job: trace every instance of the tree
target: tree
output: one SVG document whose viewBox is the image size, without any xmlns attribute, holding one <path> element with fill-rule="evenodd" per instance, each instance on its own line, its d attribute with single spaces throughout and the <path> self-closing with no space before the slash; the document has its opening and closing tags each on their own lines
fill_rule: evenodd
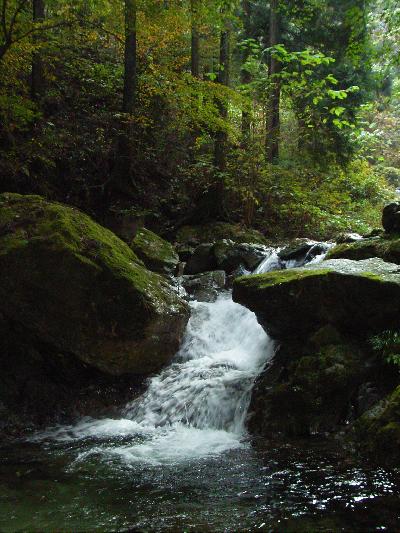
<svg viewBox="0 0 400 533">
<path fill-rule="evenodd" d="M 190 0 L 191 22 L 191 73 L 193 77 L 199 78 L 200 70 L 200 38 L 199 31 L 198 22 L 199 0 Z"/>
<path fill-rule="evenodd" d="M 251 39 L 251 2 L 248 0 L 243 0 L 242 4 L 244 33 L 245 40 Z M 244 86 L 249 84 L 251 81 L 251 75 L 249 71 L 246 67 L 246 63 L 249 57 L 249 48 L 246 43 L 243 48 L 241 74 L 241 82 Z M 242 136 L 244 145 L 248 142 L 250 134 L 250 128 L 251 124 L 250 115 L 247 110 L 242 110 Z"/>
<path fill-rule="evenodd" d="M 125 0 L 125 35 L 124 58 L 124 78 L 123 101 L 123 111 L 132 115 L 135 105 L 137 82 L 137 78 L 136 51 L 137 47 L 136 28 L 136 15 L 137 13 L 136 0 Z"/>
<path fill-rule="evenodd" d="M 44 89 L 44 81 L 43 62 L 41 52 L 37 50 L 33 51 L 32 64 L 31 91 L 32 100 L 38 101 L 43 95 Z M 45 18 L 45 4 L 44 0 L 33 0 L 33 24 L 35 25 L 44 23 Z M 40 36 L 37 34 L 33 34 L 33 41 L 36 46 L 40 46 Z"/>
<path fill-rule="evenodd" d="M 228 87 L 230 80 L 230 29 L 227 22 L 220 35 L 220 42 L 219 65 L 217 79 L 217 83 Z M 216 134 L 215 138 L 214 155 L 214 165 L 220 172 L 224 172 L 226 169 L 227 134 L 225 130 L 220 129 Z M 220 115 L 223 120 L 226 120 L 228 116 L 228 110 L 226 102 L 219 99 L 217 103 Z"/>
<path fill-rule="evenodd" d="M 269 56 L 269 66 L 270 88 L 267 110 L 266 141 L 266 158 L 271 163 L 277 159 L 279 155 L 280 104 L 280 83 L 279 79 L 280 63 L 272 51 Z M 270 5 L 269 34 L 269 45 L 270 49 L 280 43 L 280 26 L 278 9 L 279 7 L 279 0 L 271 0 Z"/>
</svg>

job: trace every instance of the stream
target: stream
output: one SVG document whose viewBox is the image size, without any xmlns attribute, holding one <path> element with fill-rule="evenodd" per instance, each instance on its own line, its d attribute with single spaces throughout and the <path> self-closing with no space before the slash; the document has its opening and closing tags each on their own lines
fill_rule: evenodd
<svg viewBox="0 0 400 533">
<path fill-rule="evenodd" d="M 345 457 L 340 449 L 317 438 L 302 442 L 279 444 L 250 438 L 246 431 L 245 421 L 254 380 L 275 352 L 275 343 L 262 329 L 253 313 L 233 302 L 229 291 L 223 291 L 215 303 L 191 302 L 192 313 L 182 346 L 171 365 L 149 380 L 146 393 L 122 409 L 118 418 L 97 419 L 85 418 L 74 425 L 53 427 L 1 448 L 0 471 L 0 531 L 254 531 L 355 531 L 397 529 L 400 512 L 399 490 L 400 474 L 362 465 Z M 257 272 L 283 268 L 275 252 L 258 266 Z M 317 262 L 323 257 L 309 258 Z"/>
</svg>

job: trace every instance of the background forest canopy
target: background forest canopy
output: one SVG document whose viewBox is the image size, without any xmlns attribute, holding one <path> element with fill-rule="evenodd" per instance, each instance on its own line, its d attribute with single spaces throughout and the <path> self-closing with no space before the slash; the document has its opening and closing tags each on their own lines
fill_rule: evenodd
<svg viewBox="0 0 400 533">
<path fill-rule="evenodd" d="M 393 187 L 400 187 L 400 78 L 399 74 L 400 6 L 396 0 L 27 0 L 0 0 L 0 190 L 36 193 L 80 207 L 102 221 L 111 214 L 144 217 L 148 225 L 164 234 L 184 224 L 224 220 L 257 228 L 271 236 L 331 236 L 348 229 L 363 232 L 377 224 L 382 204 L 394 195 Z"/>
</svg>

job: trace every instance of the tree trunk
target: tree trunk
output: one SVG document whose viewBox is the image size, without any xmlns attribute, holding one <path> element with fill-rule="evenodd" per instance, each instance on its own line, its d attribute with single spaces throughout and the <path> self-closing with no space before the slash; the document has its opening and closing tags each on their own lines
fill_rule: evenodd
<svg viewBox="0 0 400 533">
<path fill-rule="evenodd" d="M 39 50 L 35 50 L 33 54 L 32 63 L 31 92 L 31 96 L 34 101 L 39 101 L 42 97 L 44 93 L 44 68 L 41 53 Z M 36 24 L 44 22 L 45 18 L 45 4 L 44 0 L 33 0 L 33 23 Z M 37 46 L 40 42 L 40 36 L 33 34 L 33 41 Z"/>
<path fill-rule="evenodd" d="M 133 129 L 132 120 L 124 118 L 120 125 L 120 129 L 116 149 L 116 158 L 114 167 L 111 173 L 111 179 L 108 187 L 109 193 L 113 198 L 120 197 L 122 203 L 130 200 L 135 192 L 135 185 L 132 167 L 132 145 Z M 137 84 L 137 71 L 136 48 L 137 44 L 136 35 L 136 13 L 137 11 L 136 0 L 125 0 L 125 33 L 124 66 L 124 78 L 122 112 L 131 115 L 135 112 Z"/>
<path fill-rule="evenodd" d="M 200 40 L 198 24 L 198 14 L 199 0 L 191 0 L 191 73 L 193 77 L 199 78 L 200 72 Z"/>
<path fill-rule="evenodd" d="M 135 106 L 137 80 L 136 67 L 136 48 L 137 44 L 136 35 L 136 0 L 125 0 L 125 43 L 124 66 L 124 79 L 123 102 L 123 112 L 131 114 L 133 113 Z"/>
<path fill-rule="evenodd" d="M 229 86 L 230 78 L 230 33 L 229 29 L 225 29 L 221 34 L 220 39 L 220 61 L 217 82 L 222 85 Z M 226 153 L 227 135 L 225 131 L 218 131 L 215 138 L 214 159 L 214 164 L 220 172 L 224 172 L 226 169 Z M 226 104 L 218 100 L 218 106 L 221 118 L 226 119 L 228 115 L 228 110 Z"/>
<path fill-rule="evenodd" d="M 276 77 L 280 70 L 280 63 L 270 54 L 269 75 L 271 79 L 271 85 L 267 113 L 266 136 L 266 154 L 267 160 L 271 163 L 277 159 L 279 154 L 280 113 L 279 115 L 280 99 L 280 85 L 279 81 Z M 271 0 L 270 5 L 269 43 L 271 47 L 279 44 L 280 35 L 279 28 L 279 19 L 278 8 L 279 0 Z"/>
<path fill-rule="evenodd" d="M 245 40 L 251 38 L 251 5 L 249 0 L 243 0 L 244 33 Z M 243 110 L 242 115 L 242 137 L 244 146 L 248 143 L 250 135 L 251 120 L 249 112 Z M 248 85 L 251 81 L 251 74 L 246 70 L 242 68 L 241 71 L 241 81 L 242 85 Z M 249 57 L 249 51 L 247 47 L 243 52 L 242 59 L 242 64 L 245 64 Z"/>
</svg>

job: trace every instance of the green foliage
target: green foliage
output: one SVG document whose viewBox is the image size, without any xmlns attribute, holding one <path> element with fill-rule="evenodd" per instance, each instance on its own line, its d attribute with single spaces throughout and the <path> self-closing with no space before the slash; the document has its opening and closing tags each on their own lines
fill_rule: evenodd
<svg viewBox="0 0 400 533">
<path fill-rule="evenodd" d="M 390 364 L 397 366 L 400 371 L 400 332 L 398 331 L 386 330 L 379 335 L 372 337 L 370 340 L 373 350 L 383 358 L 383 360 Z"/>
</svg>

